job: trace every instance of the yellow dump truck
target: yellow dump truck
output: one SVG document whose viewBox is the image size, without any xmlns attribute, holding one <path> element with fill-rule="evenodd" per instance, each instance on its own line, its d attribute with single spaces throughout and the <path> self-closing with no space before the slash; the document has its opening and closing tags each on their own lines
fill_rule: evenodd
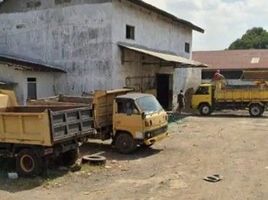
<svg viewBox="0 0 268 200">
<path fill-rule="evenodd" d="M 96 91 L 94 95 L 93 104 L 94 127 L 97 131 L 96 134 L 92 134 L 91 138 L 106 140 L 111 138 L 117 150 L 122 153 L 131 153 L 139 146 L 150 146 L 168 136 L 168 116 L 167 114 L 157 100 L 153 95 L 137 93 L 128 93 L 132 90 L 126 89 L 119 89 L 121 90 L 101 91 Z"/>
<path fill-rule="evenodd" d="M 93 139 L 107 140 L 112 139 L 112 143 L 120 153 L 131 153 L 139 146 L 150 146 L 168 136 L 168 116 L 157 100 L 153 95 L 136 93 L 132 93 L 132 89 L 116 89 L 118 90 L 102 91 L 96 91 L 89 97 L 71 97 L 65 96 L 57 97 L 56 100 L 55 105 L 59 105 L 61 104 L 66 105 L 74 103 L 88 103 L 92 104 L 92 110 L 94 122 L 94 129 L 97 131 L 90 134 L 90 138 Z M 53 98 L 49 98 L 32 102 L 30 102 L 36 105 L 53 104 Z"/>
<path fill-rule="evenodd" d="M 252 85 L 253 86 L 229 86 L 224 84 L 220 82 L 213 84 L 201 84 L 192 98 L 192 108 L 198 110 L 199 110 L 200 114 L 205 116 L 210 115 L 213 111 L 220 110 L 226 110 L 230 109 L 235 110 L 241 110 L 248 109 L 250 116 L 254 117 L 258 117 L 262 116 L 268 104 L 268 88 L 256 86 Z"/>
<path fill-rule="evenodd" d="M 52 157 L 61 157 L 63 162 L 63 163 L 72 165 L 76 161 L 78 154 L 78 143 L 85 141 L 94 130 L 92 127 L 93 125 L 93 120 L 91 116 L 91 108 L 83 107 L 81 108 L 72 106 L 28 106 L 26 107 L 18 106 L 16 100 L 14 93 L 12 91 L 0 90 L 0 156 L 16 158 L 16 163 L 17 171 L 20 175 L 25 176 L 38 175 L 43 171 L 47 158 Z"/>
</svg>

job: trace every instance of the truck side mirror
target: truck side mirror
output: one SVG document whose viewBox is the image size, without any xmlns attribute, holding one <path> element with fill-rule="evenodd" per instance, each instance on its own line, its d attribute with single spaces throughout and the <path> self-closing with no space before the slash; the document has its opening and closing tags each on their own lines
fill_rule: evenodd
<svg viewBox="0 0 268 200">
<path fill-rule="evenodd" d="M 142 112 L 142 119 L 145 119 L 146 117 L 146 116 L 145 112 Z"/>
</svg>

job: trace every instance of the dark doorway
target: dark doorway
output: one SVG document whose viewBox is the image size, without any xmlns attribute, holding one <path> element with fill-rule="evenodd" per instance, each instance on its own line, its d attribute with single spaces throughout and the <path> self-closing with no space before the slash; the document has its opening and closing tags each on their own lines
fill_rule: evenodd
<svg viewBox="0 0 268 200">
<path fill-rule="evenodd" d="M 37 98 L 37 85 L 36 78 L 28 78 L 27 81 L 27 90 L 28 96 L 27 94 L 27 99 L 32 100 L 38 99 Z"/>
<path fill-rule="evenodd" d="M 157 74 L 157 81 L 156 79 L 157 87 L 157 98 L 160 103 L 163 107 L 164 109 L 168 110 L 172 110 L 172 106 L 173 88 L 173 76 L 168 74 Z"/>
</svg>

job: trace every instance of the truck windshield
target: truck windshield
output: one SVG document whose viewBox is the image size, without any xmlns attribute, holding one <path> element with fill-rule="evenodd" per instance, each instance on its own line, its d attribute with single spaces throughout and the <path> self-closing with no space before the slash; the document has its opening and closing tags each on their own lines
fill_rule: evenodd
<svg viewBox="0 0 268 200">
<path fill-rule="evenodd" d="M 164 109 L 162 107 L 154 96 L 145 96 L 147 97 L 142 97 L 136 100 L 136 102 L 139 107 L 142 111 L 143 112 L 145 112 L 145 114 L 148 114 L 161 111 Z"/>
</svg>

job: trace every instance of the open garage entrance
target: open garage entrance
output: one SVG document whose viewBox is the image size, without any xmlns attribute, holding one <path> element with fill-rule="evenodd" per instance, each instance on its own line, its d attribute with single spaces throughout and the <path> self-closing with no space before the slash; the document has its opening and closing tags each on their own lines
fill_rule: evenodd
<svg viewBox="0 0 268 200">
<path fill-rule="evenodd" d="M 167 74 L 157 74 L 156 77 L 156 82 L 157 98 L 158 100 L 165 110 L 172 110 L 173 91 L 173 75 Z"/>
</svg>

